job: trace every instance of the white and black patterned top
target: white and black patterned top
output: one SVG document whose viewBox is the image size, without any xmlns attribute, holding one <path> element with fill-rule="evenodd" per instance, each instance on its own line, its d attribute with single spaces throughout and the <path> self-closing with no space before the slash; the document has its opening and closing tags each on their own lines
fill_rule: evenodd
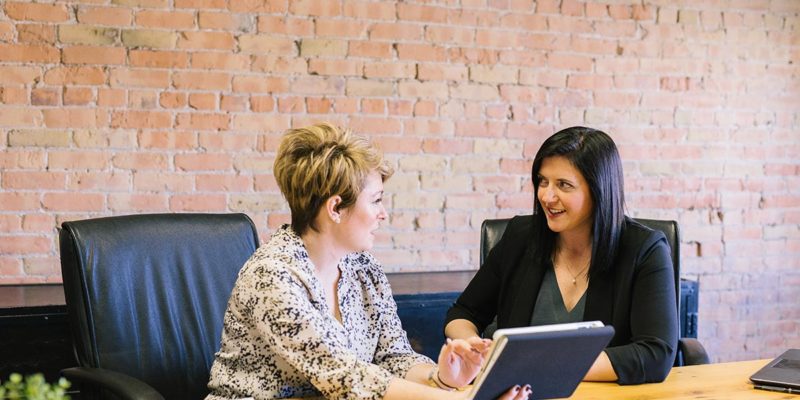
<svg viewBox="0 0 800 400">
<path fill-rule="evenodd" d="M 210 374 L 208 400 L 250 397 L 265 399 L 324 396 L 329 399 L 381 399 L 392 377 L 403 377 L 412 366 L 422 363 L 433 363 L 430 359 L 414 352 L 401 325 L 387 279 L 377 261 L 368 253 L 353 253 L 344 258 L 340 264 L 341 277 L 338 284 L 338 292 L 342 323 L 335 319 L 326 301 L 321 284 L 314 274 L 314 267 L 300 238 L 289 226 L 285 225 L 272 235 L 271 239 L 254 253 L 240 272 L 226 310 L 220 350 L 216 355 Z"/>
</svg>

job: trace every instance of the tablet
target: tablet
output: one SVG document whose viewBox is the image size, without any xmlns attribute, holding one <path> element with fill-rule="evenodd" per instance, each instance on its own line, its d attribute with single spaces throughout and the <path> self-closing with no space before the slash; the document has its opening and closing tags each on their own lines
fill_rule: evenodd
<svg viewBox="0 0 800 400">
<path fill-rule="evenodd" d="M 600 321 L 582 322 L 496 330 L 494 334 L 493 348 L 485 365 L 474 384 L 469 398 L 475 400 L 494 400 L 515 385 L 531 384 L 533 399 L 544 399 L 570 397 L 602 350 L 607 346 L 614 334 L 613 326 L 604 326 Z"/>
</svg>

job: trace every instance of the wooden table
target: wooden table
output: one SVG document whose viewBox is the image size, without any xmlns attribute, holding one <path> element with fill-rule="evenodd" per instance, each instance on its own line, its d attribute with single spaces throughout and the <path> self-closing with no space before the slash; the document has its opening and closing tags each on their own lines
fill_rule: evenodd
<svg viewBox="0 0 800 400">
<path fill-rule="evenodd" d="M 797 395 L 753 389 L 753 384 L 749 380 L 749 376 L 768 363 L 770 359 L 758 360 L 680 367 L 673 368 L 666 380 L 661 383 L 630 386 L 621 386 L 614 383 L 605 383 L 585 382 L 580 384 L 571 398 L 584 400 L 629 399 L 643 400 L 662 399 L 770 399 L 800 400 Z"/>
</svg>

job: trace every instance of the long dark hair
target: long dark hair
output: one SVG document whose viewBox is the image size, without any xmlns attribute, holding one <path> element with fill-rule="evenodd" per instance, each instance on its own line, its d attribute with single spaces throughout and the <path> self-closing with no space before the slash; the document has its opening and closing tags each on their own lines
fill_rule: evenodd
<svg viewBox="0 0 800 400">
<path fill-rule="evenodd" d="M 570 127 L 553 134 L 542 144 L 535 157 L 531 170 L 534 193 L 534 205 L 535 235 L 540 259 L 552 257 L 556 244 L 556 233 L 549 229 L 544 211 L 538 200 L 539 180 L 539 171 L 545 158 L 556 156 L 566 157 L 581 174 L 588 183 L 593 204 L 592 249 L 589 277 L 593 278 L 611 270 L 617 253 L 624 222 L 624 196 L 622 163 L 616 146 L 610 136 L 600 130 L 584 127 Z"/>
</svg>

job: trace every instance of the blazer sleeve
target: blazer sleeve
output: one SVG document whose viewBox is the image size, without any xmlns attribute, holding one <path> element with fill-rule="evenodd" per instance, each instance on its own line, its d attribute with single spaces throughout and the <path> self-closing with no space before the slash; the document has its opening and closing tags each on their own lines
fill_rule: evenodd
<svg viewBox="0 0 800 400">
<path fill-rule="evenodd" d="M 661 235 L 656 241 L 650 241 L 638 258 L 632 278 L 629 319 L 631 334 L 630 344 L 609 347 L 605 350 L 618 377 L 618 384 L 638 384 L 648 382 L 660 382 L 665 379 L 674 362 L 679 334 L 673 265 L 669 253 L 669 246 Z"/>
</svg>

